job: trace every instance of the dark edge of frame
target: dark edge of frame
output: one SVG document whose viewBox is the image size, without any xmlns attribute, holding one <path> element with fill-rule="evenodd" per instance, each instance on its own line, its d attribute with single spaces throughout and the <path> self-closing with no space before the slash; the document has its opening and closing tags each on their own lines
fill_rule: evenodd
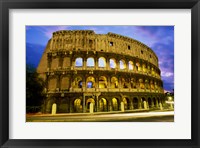
<svg viewBox="0 0 200 148">
<path fill-rule="evenodd" d="M 121 0 L 110 0 L 106 2 L 103 0 L 102 2 L 98 1 L 93 2 L 90 0 L 86 1 L 82 0 L 76 0 L 72 2 L 68 1 L 60 0 L 60 3 L 50 0 L 34 0 L 36 1 L 30 0 L 0 0 L 0 24 L 1 22 L 0 35 L 0 72 L 0 82 L 1 80 L 0 89 L 0 108 L 1 106 L 0 115 L 0 132 L 1 130 L 0 141 L 1 147 L 7 148 L 8 147 L 16 148 L 19 147 L 50 147 L 84 147 L 126 147 L 141 147 L 139 148 L 146 147 L 167 147 L 176 148 L 174 147 L 187 148 L 191 147 L 196 148 L 200 147 L 200 138 L 199 136 L 200 132 L 200 128 L 197 127 L 200 122 L 200 108 L 199 110 L 200 105 L 198 100 L 199 96 L 198 90 L 200 83 L 198 75 L 200 72 L 199 64 L 200 66 L 200 59 L 197 58 L 200 56 L 198 39 L 199 39 L 200 32 L 199 28 L 200 18 L 197 17 L 200 16 L 199 7 L 200 9 L 200 3 L 197 3 L 197 0 L 147 0 L 134 0 L 127 0 L 122 2 Z M 42 8 L 46 9 L 51 8 L 113 8 L 155 8 L 181 8 L 179 9 L 188 8 L 192 8 L 192 99 L 192 108 L 192 140 L 136 140 L 108 140 L 104 139 L 98 140 L 36 140 L 13 140 L 9 139 L 9 72 L 9 56 L 8 46 L 9 40 L 9 9 L 16 8 L 16 9 L 25 8 Z"/>
</svg>

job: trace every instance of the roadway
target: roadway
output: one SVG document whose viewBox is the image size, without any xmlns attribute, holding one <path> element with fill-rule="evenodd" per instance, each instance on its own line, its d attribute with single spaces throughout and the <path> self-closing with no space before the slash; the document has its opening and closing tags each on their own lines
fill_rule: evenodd
<svg viewBox="0 0 200 148">
<path fill-rule="evenodd" d="M 26 118 L 26 122 L 174 122 L 174 111 L 166 111 L 162 112 L 158 111 L 152 111 L 151 112 L 147 112 L 127 113 L 118 112 L 114 113 L 85 113 L 73 114 L 75 113 L 67 114 L 57 114 L 53 115 L 49 114 L 33 115 L 27 115 Z"/>
</svg>

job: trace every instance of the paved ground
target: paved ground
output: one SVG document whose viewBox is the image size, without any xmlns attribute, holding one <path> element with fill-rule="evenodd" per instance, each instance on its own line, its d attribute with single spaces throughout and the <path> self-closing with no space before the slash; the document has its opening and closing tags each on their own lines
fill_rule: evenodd
<svg viewBox="0 0 200 148">
<path fill-rule="evenodd" d="M 166 111 L 162 112 L 158 111 L 148 111 L 148 112 L 144 110 L 145 111 L 135 112 L 127 112 L 123 113 L 121 112 L 103 113 L 92 113 L 94 114 L 87 113 L 83 113 L 59 114 L 53 115 L 49 114 L 33 115 L 28 115 L 26 116 L 27 122 L 174 122 L 174 111 Z"/>
</svg>

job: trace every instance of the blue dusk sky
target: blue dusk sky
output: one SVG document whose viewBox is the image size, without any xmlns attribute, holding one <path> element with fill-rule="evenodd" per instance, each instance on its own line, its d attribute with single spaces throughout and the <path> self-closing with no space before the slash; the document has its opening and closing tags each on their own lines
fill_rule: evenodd
<svg viewBox="0 0 200 148">
<path fill-rule="evenodd" d="M 37 67 L 45 47 L 47 44 L 48 40 L 52 37 L 52 33 L 59 30 L 94 30 L 96 34 L 106 34 L 110 32 L 126 36 L 132 38 L 141 42 L 145 44 L 151 48 L 155 52 L 158 57 L 159 61 L 159 67 L 161 71 L 161 77 L 163 81 L 165 91 L 172 91 L 174 88 L 174 26 L 26 26 L 26 63 L 31 64 Z"/>
</svg>

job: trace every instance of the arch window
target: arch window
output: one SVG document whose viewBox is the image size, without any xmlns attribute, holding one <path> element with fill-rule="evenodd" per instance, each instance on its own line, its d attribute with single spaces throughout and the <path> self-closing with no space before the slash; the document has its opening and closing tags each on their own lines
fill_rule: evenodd
<svg viewBox="0 0 200 148">
<path fill-rule="evenodd" d="M 74 102 L 75 113 L 76 112 L 80 112 L 82 110 L 81 99 L 76 99 Z"/>
<path fill-rule="evenodd" d="M 131 61 L 130 60 L 128 64 L 129 66 L 129 70 L 133 70 L 133 62 Z"/>
<path fill-rule="evenodd" d="M 106 67 L 106 59 L 104 57 L 100 57 L 98 60 L 98 66 L 101 67 Z"/>
<path fill-rule="evenodd" d="M 118 102 L 116 98 L 113 98 L 112 101 L 113 110 L 116 111 L 118 110 Z"/>
<path fill-rule="evenodd" d="M 110 59 L 110 68 L 116 68 L 116 60 L 114 59 Z"/>
<path fill-rule="evenodd" d="M 94 88 L 95 86 L 95 81 L 94 77 L 91 77 L 91 76 L 87 78 L 87 88 Z"/>
<path fill-rule="evenodd" d="M 75 62 L 75 66 L 78 67 L 82 67 L 83 65 L 83 59 L 79 57 L 80 58 L 76 58 Z"/>
<path fill-rule="evenodd" d="M 140 71 L 140 64 L 138 63 L 136 63 L 136 70 L 139 71 Z"/>
<path fill-rule="evenodd" d="M 99 79 L 99 88 L 107 88 L 107 80 L 105 76 L 101 76 Z"/>
<path fill-rule="evenodd" d="M 99 101 L 99 110 L 102 111 L 106 111 L 107 109 L 107 102 L 105 98 L 101 98 Z"/>
<path fill-rule="evenodd" d="M 76 77 L 74 80 L 74 84 L 75 88 L 82 88 L 82 78 L 80 77 Z"/>
<path fill-rule="evenodd" d="M 94 65 L 94 58 L 91 57 L 87 59 L 87 66 L 90 67 L 94 67 L 95 63 Z"/>
<path fill-rule="evenodd" d="M 118 88 L 118 79 L 116 77 L 112 77 L 111 80 L 111 88 Z"/>
<path fill-rule="evenodd" d="M 124 60 L 120 60 L 120 69 L 126 69 L 126 65 Z"/>
</svg>

